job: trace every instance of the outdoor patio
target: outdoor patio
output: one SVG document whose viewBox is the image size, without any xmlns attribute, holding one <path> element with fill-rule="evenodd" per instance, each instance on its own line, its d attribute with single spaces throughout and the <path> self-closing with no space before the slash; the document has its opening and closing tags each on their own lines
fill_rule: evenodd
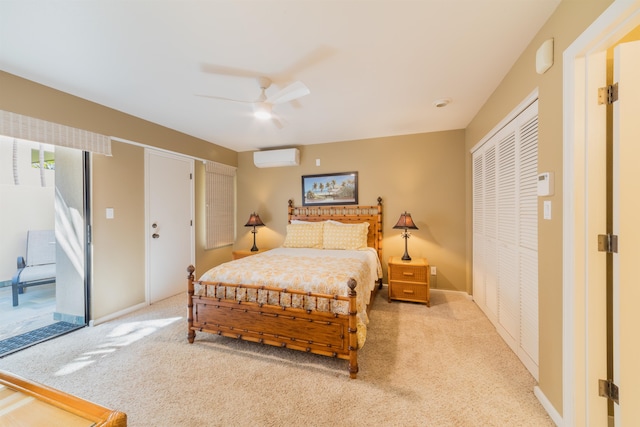
<svg viewBox="0 0 640 427">
<path fill-rule="evenodd" d="M 44 285 L 27 288 L 24 293 L 19 295 L 19 305 L 15 307 L 12 306 L 12 286 L 0 287 L 0 341 L 18 335 L 53 324 L 53 314 L 55 310 L 55 284 Z"/>
</svg>

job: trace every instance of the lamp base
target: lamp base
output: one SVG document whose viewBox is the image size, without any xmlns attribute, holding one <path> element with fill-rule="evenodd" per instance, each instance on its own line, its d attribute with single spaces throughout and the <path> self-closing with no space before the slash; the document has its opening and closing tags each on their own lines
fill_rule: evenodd
<svg viewBox="0 0 640 427">
<path fill-rule="evenodd" d="M 253 233 L 253 246 L 250 250 L 250 251 L 255 252 L 255 251 L 259 251 L 258 247 L 256 245 L 256 235 L 257 231 L 255 229 L 255 225 L 254 228 L 251 232 Z"/>
<path fill-rule="evenodd" d="M 410 261 L 411 259 L 411 258 L 408 253 L 408 247 L 407 243 L 409 235 L 405 232 L 403 236 L 403 237 L 405 240 L 405 251 L 403 256 L 401 259 L 404 261 Z"/>
</svg>

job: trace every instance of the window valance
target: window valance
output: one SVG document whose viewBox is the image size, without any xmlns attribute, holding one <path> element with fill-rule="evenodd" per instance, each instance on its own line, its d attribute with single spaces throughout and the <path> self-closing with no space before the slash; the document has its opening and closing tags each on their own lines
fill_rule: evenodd
<svg viewBox="0 0 640 427">
<path fill-rule="evenodd" d="M 0 135 L 72 148 L 107 155 L 111 155 L 111 139 L 107 136 L 47 121 L 15 113 L 0 110 Z"/>
</svg>

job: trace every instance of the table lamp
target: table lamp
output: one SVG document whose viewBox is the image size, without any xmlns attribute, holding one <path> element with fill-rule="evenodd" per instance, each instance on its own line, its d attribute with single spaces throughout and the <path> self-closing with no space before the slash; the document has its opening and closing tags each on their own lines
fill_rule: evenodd
<svg viewBox="0 0 640 427">
<path fill-rule="evenodd" d="M 249 220 L 248 221 L 245 225 L 245 227 L 253 227 L 253 230 L 250 231 L 253 233 L 253 246 L 250 251 L 257 251 L 259 250 L 257 246 L 256 245 L 256 234 L 257 232 L 256 227 L 259 226 L 264 226 L 264 224 L 257 213 L 253 212 L 250 216 Z"/>
<path fill-rule="evenodd" d="M 404 230 L 401 235 L 405 240 L 405 252 L 401 260 L 411 261 L 411 258 L 408 253 L 407 246 L 407 240 L 410 236 L 409 229 L 413 229 L 417 230 L 418 228 L 413 221 L 411 215 L 405 211 L 400 217 L 396 224 L 393 228 L 396 229 L 402 229 Z"/>
</svg>

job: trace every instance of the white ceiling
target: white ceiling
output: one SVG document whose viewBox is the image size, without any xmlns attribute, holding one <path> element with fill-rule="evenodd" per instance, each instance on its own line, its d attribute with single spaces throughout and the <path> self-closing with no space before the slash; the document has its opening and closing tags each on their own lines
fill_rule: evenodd
<svg viewBox="0 0 640 427">
<path fill-rule="evenodd" d="M 0 0 L 0 69 L 25 78 L 237 151 L 320 143 L 465 128 L 561 0 L 151 0 Z M 253 118 L 251 106 L 196 96 L 202 94 L 252 101 L 261 93 L 255 77 L 268 76 L 274 81 L 268 95 L 297 80 L 305 83 L 312 93 L 296 101 L 278 105 L 273 109 L 285 126 L 281 129 Z M 452 101 L 446 108 L 434 108 L 433 101 L 447 97 Z"/>
</svg>

